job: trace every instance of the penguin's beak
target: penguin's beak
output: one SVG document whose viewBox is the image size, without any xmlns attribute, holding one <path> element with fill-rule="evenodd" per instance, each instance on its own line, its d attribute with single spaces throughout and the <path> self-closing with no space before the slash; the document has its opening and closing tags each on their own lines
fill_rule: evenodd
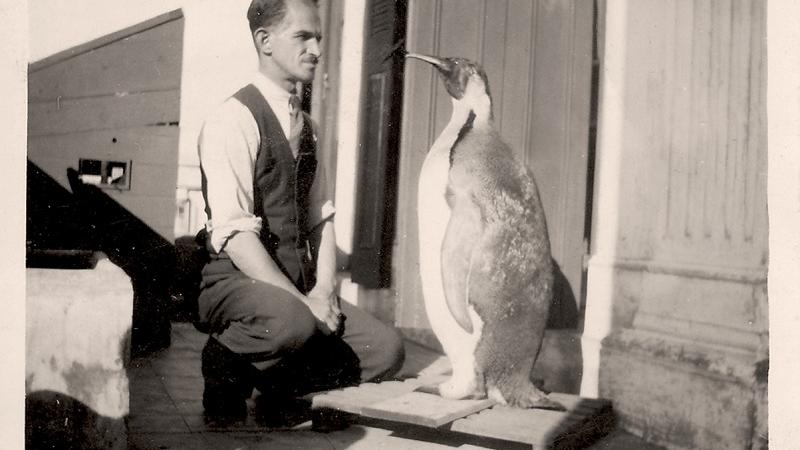
<svg viewBox="0 0 800 450">
<path fill-rule="evenodd" d="M 421 54 L 408 52 L 405 56 L 408 58 L 412 58 L 421 60 L 429 63 L 433 65 L 438 69 L 443 72 L 449 71 L 448 65 L 441 59 L 432 56 Z"/>
</svg>

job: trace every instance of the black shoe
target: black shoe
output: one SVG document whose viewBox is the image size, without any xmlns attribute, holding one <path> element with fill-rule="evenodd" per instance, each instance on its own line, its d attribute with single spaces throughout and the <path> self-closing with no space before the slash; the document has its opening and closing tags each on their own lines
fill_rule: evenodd
<svg viewBox="0 0 800 450">
<path fill-rule="evenodd" d="M 202 372 L 205 383 L 203 397 L 203 404 L 206 418 L 214 420 L 232 419 L 236 420 L 243 419 L 247 414 L 247 407 L 246 400 L 250 397 L 253 387 L 252 373 L 255 369 L 238 355 L 224 346 L 215 339 L 210 337 L 202 352 Z"/>
<path fill-rule="evenodd" d="M 317 432 L 326 433 L 343 430 L 349 427 L 355 420 L 355 416 L 349 413 L 330 408 L 323 408 L 312 410 L 312 424 L 311 429 Z"/>
<path fill-rule="evenodd" d="M 253 413 L 257 424 L 273 429 L 286 429 L 294 427 L 311 419 L 311 401 L 300 398 L 290 397 L 282 395 L 265 395 L 263 394 L 255 398 L 255 407 Z"/>
<path fill-rule="evenodd" d="M 264 371 L 262 377 L 267 374 L 269 379 L 276 382 L 285 390 L 291 392 L 295 396 L 301 396 L 311 393 L 359 385 L 361 376 L 360 363 L 357 355 L 344 341 L 337 337 L 317 334 L 311 337 L 300 350 L 281 362 L 282 369 L 277 373 Z"/>
</svg>

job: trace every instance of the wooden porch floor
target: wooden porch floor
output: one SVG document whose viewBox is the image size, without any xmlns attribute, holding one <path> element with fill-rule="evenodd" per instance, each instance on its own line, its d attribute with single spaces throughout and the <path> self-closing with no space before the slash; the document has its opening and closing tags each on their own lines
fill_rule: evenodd
<svg viewBox="0 0 800 450">
<path fill-rule="evenodd" d="M 426 449 L 531 448 L 531 444 L 521 444 L 489 437 L 497 427 L 489 425 L 489 432 L 480 432 L 487 424 L 509 425 L 516 421 L 530 418 L 509 415 L 495 407 L 456 421 L 446 416 L 446 406 L 435 404 L 429 407 L 437 412 L 446 425 L 437 427 L 422 423 L 417 418 L 425 408 L 412 408 L 413 417 L 396 420 L 397 415 L 390 414 L 388 421 L 384 412 L 367 411 L 366 418 L 362 409 L 390 397 L 395 399 L 412 391 L 418 385 L 434 382 L 450 369 L 446 358 L 411 342 L 406 342 L 407 358 L 400 375 L 408 380 L 391 382 L 385 385 L 371 385 L 345 392 L 334 392 L 314 399 L 315 408 L 333 407 L 356 414 L 347 416 L 348 425 L 340 430 L 325 432 L 315 428 L 321 421 L 312 421 L 312 415 L 322 414 L 320 409 L 287 418 L 280 424 L 265 421 L 251 413 L 244 422 L 231 425 L 208 424 L 203 418 L 202 396 L 203 380 L 200 371 L 200 352 L 207 338 L 189 323 L 173 323 L 171 347 L 154 355 L 133 360 L 129 372 L 131 400 L 128 422 L 129 446 L 135 449 L 368 449 Z M 574 442 L 564 448 L 623 449 L 656 449 L 631 435 L 616 431 L 588 447 Z M 572 418 L 576 417 L 577 397 L 563 396 L 558 399 L 573 409 Z M 579 418 L 588 412 L 585 403 Z M 425 396 L 422 401 L 438 401 Z M 387 397 L 387 391 L 395 392 Z"/>
</svg>

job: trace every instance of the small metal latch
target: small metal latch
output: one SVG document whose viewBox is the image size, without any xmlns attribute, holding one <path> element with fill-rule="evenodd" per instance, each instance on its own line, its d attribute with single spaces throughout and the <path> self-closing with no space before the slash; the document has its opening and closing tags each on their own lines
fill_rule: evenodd
<svg viewBox="0 0 800 450">
<path fill-rule="evenodd" d="M 584 237 L 583 242 L 582 266 L 583 272 L 588 270 L 589 261 L 591 257 L 590 247 L 589 240 Z"/>
</svg>

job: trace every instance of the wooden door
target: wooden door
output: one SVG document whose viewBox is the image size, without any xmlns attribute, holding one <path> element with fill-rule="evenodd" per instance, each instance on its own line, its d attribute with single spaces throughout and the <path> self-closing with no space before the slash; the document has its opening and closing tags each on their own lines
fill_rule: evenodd
<svg viewBox="0 0 800 450">
<path fill-rule="evenodd" d="M 483 65 L 489 77 L 496 125 L 519 159 L 534 171 L 547 217 L 553 255 L 579 303 L 582 284 L 589 144 L 593 21 L 593 2 L 560 0 L 418 0 L 409 2 L 406 48 L 411 51 L 441 56 L 460 56 L 475 60 Z M 395 283 L 399 301 L 396 316 L 397 323 L 412 334 L 419 329 L 423 338 L 428 327 L 421 296 L 418 263 L 416 201 L 418 176 L 426 152 L 448 121 L 451 111 L 451 103 L 435 71 L 426 64 L 406 64 L 405 73 L 399 192 L 397 248 L 394 264 L 397 279 Z"/>
</svg>

